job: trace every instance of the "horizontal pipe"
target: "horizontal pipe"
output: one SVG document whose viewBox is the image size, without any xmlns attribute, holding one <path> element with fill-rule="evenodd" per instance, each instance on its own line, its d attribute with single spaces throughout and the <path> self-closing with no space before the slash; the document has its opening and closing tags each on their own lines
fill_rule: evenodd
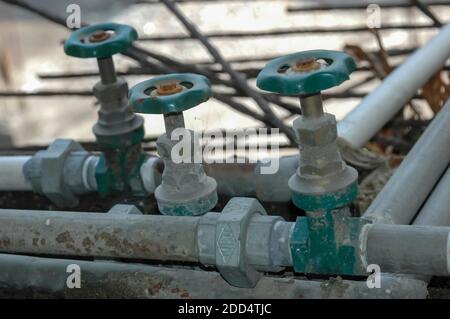
<svg viewBox="0 0 450 319">
<path fill-rule="evenodd" d="M 426 275 L 449 276 L 450 272 L 450 227 L 426 226 L 373 224 L 368 226 L 366 245 L 366 256 L 367 264 L 375 264 L 379 265 L 382 272 L 417 274 Z"/>
<path fill-rule="evenodd" d="M 129 210 L 119 207 L 108 213 L 92 213 L 45 211 L 30 211 L 6 209 L 0 210 L 0 251 L 8 253 L 41 254 L 64 256 L 73 256 L 153 260 L 158 261 L 201 263 L 214 266 L 218 251 L 214 242 L 210 245 L 205 239 L 210 225 L 214 228 L 214 223 L 221 214 L 209 213 L 201 217 L 185 217 L 135 214 L 123 215 Z M 369 225 L 364 253 L 368 264 L 375 263 L 381 266 L 383 272 L 409 273 L 425 275 L 448 275 L 449 254 L 448 249 L 450 228 L 441 227 L 378 225 Z M 273 217 L 258 216 L 250 220 L 247 230 L 241 230 L 247 237 L 238 239 L 246 242 L 246 249 L 242 257 L 248 265 L 252 265 L 257 271 L 279 271 L 288 266 L 292 266 L 289 240 L 294 223 L 285 222 L 280 217 L 278 222 L 272 223 Z M 206 252 L 205 244 L 210 246 Z M 203 226 L 200 232 L 200 221 Z M 212 239 L 216 236 L 212 231 Z"/>
<path fill-rule="evenodd" d="M 449 212 L 450 202 L 450 196 L 448 196 L 450 187 L 450 168 L 448 168 L 433 191 L 420 211 L 414 221 L 414 225 L 446 226 L 450 226 L 450 216 Z M 425 282 L 429 282 L 432 276 L 421 275 L 412 277 L 411 278 L 423 280 Z"/>
<path fill-rule="evenodd" d="M 170 217 L 155 215 L 140 215 L 116 216 L 115 214 L 47 211 L 32 211 L 8 209 L 0 209 L 0 251 L 5 252 L 62 255 L 126 258 L 137 258 L 153 260 L 198 262 L 196 232 L 198 217 Z"/>
<path fill-rule="evenodd" d="M 32 189 L 31 183 L 26 179 L 23 173 L 23 166 L 32 156 L 0 156 L 0 191 L 24 191 Z"/>
<path fill-rule="evenodd" d="M 263 201 L 286 202 L 290 200 L 290 193 L 287 187 L 287 180 L 295 171 L 298 165 L 298 156 L 291 157 L 280 157 L 280 170 L 276 174 L 262 175 L 254 171 L 263 164 L 251 163 L 204 163 L 203 166 L 207 175 L 213 177 L 218 183 L 218 193 L 227 196 L 252 197 L 256 196 Z M 25 177 L 23 173 L 23 165 L 33 156 L 0 156 L 0 191 L 33 191 L 31 183 Z M 162 160 L 155 156 L 151 156 L 141 167 L 140 173 L 147 193 L 152 194 L 161 181 L 161 177 L 164 166 Z M 99 157 L 96 155 L 91 155 L 86 159 L 80 172 L 82 175 L 83 187 L 86 192 L 95 192 L 97 188 L 95 176 L 95 166 L 97 165 Z"/>
<path fill-rule="evenodd" d="M 177 267 L 178 268 L 158 267 L 141 264 L 134 264 L 106 261 L 88 261 L 65 259 L 55 259 L 4 254 L 0 254 L 0 297 L 49 297 L 82 298 L 211 298 L 238 299 L 269 298 L 338 298 L 342 299 L 353 298 L 425 298 L 427 294 L 426 285 L 421 281 L 400 276 L 381 274 L 381 289 L 369 289 L 365 281 L 332 280 L 324 281 L 303 280 L 291 278 L 262 277 L 255 288 L 238 288 L 230 285 L 215 271 L 202 271 Z M 67 285 L 67 279 L 71 272 L 67 273 L 68 265 L 79 265 L 81 273 L 81 287 L 77 289 L 70 289 Z"/>
<path fill-rule="evenodd" d="M 384 79 L 382 83 L 342 120 L 338 124 L 338 135 L 350 143 L 357 147 L 362 147 L 407 103 L 428 80 L 432 76 L 438 72 L 444 65 L 450 55 L 450 23 L 442 27 L 438 35 L 437 35 L 425 45 L 414 53 L 400 66 Z"/>
<path fill-rule="evenodd" d="M 206 174 L 217 181 L 217 192 L 222 195 L 230 196 L 251 197 L 255 197 L 255 176 L 254 172 L 256 164 L 252 163 L 203 163 L 203 167 Z"/>
<path fill-rule="evenodd" d="M 139 211 L 117 205 L 109 213 L 93 213 L 0 209 L 0 251 L 11 253 L 42 254 L 70 256 L 81 256 L 168 261 L 175 261 L 201 263 L 215 266 L 217 250 L 214 240 L 204 239 L 209 237 L 215 238 L 216 224 L 220 213 L 209 213 L 201 217 L 182 216 L 141 215 Z M 235 240 L 246 242 L 246 248 L 243 256 L 248 264 L 254 266 L 256 270 L 269 271 L 280 270 L 284 267 L 292 265 L 289 246 L 289 238 L 293 223 L 285 222 L 281 217 L 255 216 L 250 221 L 241 238 Z M 233 206 L 236 211 L 246 206 Z M 212 225 L 205 228 L 198 225 Z"/>
<path fill-rule="evenodd" d="M 450 162 L 450 124 L 450 99 L 436 116 L 402 162 L 393 175 L 388 181 L 364 214 L 364 217 L 371 219 L 378 222 L 383 222 L 397 224 L 409 224 L 412 220 L 420 208 Z"/>
</svg>

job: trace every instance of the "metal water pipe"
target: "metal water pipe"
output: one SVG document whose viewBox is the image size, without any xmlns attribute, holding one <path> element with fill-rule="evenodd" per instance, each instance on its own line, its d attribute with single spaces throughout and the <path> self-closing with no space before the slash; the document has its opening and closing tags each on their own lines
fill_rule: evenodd
<svg viewBox="0 0 450 319">
<path fill-rule="evenodd" d="M 228 284 L 218 272 L 184 268 L 181 266 L 173 267 L 102 260 L 91 261 L 72 259 L 56 259 L 9 254 L 0 254 L 0 297 L 11 297 L 11 292 L 24 297 L 107 298 L 219 298 L 227 299 L 280 298 L 318 299 L 405 298 L 425 298 L 427 294 L 426 284 L 419 280 L 391 274 L 382 274 L 380 284 L 383 289 L 370 289 L 365 281 L 356 281 L 333 279 L 323 281 L 289 277 L 281 278 L 270 276 L 263 276 L 255 288 L 239 288 Z M 77 264 L 82 271 L 82 289 L 70 289 L 67 285 L 67 270 Z M 206 290 L 205 287 L 214 287 Z"/>
<path fill-rule="evenodd" d="M 338 123 L 338 135 L 351 144 L 356 147 L 362 147 L 416 94 L 418 90 L 426 84 L 431 77 L 442 69 L 450 55 L 450 23 L 440 29 L 439 33 L 426 44 L 415 52 L 404 62 L 385 78 L 382 82 L 373 92 L 366 96 L 358 106 L 345 116 L 343 120 Z"/>
<path fill-rule="evenodd" d="M 395 224 L 409 224 L 417 213 L 420 208 L 450 162 L 450 124 L 450 99 L 442 108 L 413 147 L 397 169 L 394 174 L 388 181 L 366 211 L 363 216 L 376 222 L 390 223 Z"/>
<path fill-rule="evenodd" d="M 232 198 L 221 213 L 208 213 L 201 217 L 143 215 L 132 205 L 117 205 L 107 213 L 92 213 L 41 211 L 31 211 L 4 209 L 0 210 L 0 251 L 11 253 L 138 259 L 154 260 L 172 262 L 191 262 L 216 267 L 230 284 L 240 287 L 255 287 L 260 279 L 263 272 L 280 272 L 284 267 L 297 266 L 296 261 L 292 256 L 294 223 L 286 222 L 279 216 L 268 216 L 257 200 L 249 198 Z M 370 228 L 366 240 L 366 259 L 371 262 L 383 265 L 382 272 L 394 272 L 424 275 L 448 275 L 450 270 L 445 268 L 450 260 L 447 241 L 450 231 L 450 227 L 424 227 L 420 228 L 408 226 L 377 225 Z M 378 245 L 383 241 L 397 253 L 399 257 L 381 253 Z M 366 274 L 366 270 L 362 267 L 356 274 Z M 434 265 L 429 265 L 429 260 L 435 261 Z M 358 242 L 352 247 L 361 247 Z"/>
</svg>

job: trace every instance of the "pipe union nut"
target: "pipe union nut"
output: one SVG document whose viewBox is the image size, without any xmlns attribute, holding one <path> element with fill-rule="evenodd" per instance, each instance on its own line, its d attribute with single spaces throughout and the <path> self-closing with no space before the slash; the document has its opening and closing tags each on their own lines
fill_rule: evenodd
<svg viewBox="0 0 450 319">
<path fill-rule="evenodd" d="M 216 265 L 224 279 L 231 285 L 244 288 L 248 288 L 255 287 L 261 275 L 253 266 L 249 265 L 247 258 L 247 235 L 250 223 L 253 217 L 267 214 L 259 202 L 253 198 L 235 198 L 230 200 L 224 208 L 217 221 L 216 232 L 215 236 L 216 250 L 215 257 Z"/>
<path fill-rule="evenodd" d="M 62 207 L 73 207 L 78 205 L 78 200 L 74 195 L 71 186 L 76 189 L 80 188 L 66 182 L 65 177 L 70 177 L 73 172 L 70 167 L 82 167 L 84 160 L 86 160 L 89 154 L 82 147 L 79 143 L 69 139 L 56 139 L 46 150 L 37 152 L 26 164 L 24 168 L 24 173 L 26 177 L 31 183 L 35 191 L 44 194 L 56 205 Z M 76 156 L 67 161 L 73 152 Z"/>
</svg>

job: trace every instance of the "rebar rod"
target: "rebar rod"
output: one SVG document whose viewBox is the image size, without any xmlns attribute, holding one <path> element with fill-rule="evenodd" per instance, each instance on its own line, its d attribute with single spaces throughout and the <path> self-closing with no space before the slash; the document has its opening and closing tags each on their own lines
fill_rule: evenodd
<svg viewBox="0 0 450 319">
<path fill-rule="evenodd" d="M 433 22 L 436 27 L 442 27 L 442 23 L 440 21 L 435 15 L 428 7 L 428 5 L 418 0 L 410 0 L 412 4 L 413 4 L 424 14 Z"/>
<path fill-rule="evenodd" d="M 266 101 L 260 93 L 249 86 L 247 80 L 240 74 L 234 70 L 230 63 L 227 62 L 217 48 L 211 44 L 207 38 L 200 32 L 194 24 L 189 21 L 175 3 L 167 0 L 160 0 L 177 18 L 192 36 L 198 39 L 213 57 L 222 67 L 225 72 L 229 74 L 235 85 L 253 99 L 265 114 L 266 117 L 277 127 L 283 132 L 292 143 L 296 143 L 296 138 L 293 130 L 284 124 L 273 112 L 267 100 Z"/>
<path fill-rule="evenodd" d="M 209 32 L 204 33 L 204 36 L 210 39 L 224 39 L 265 37 L 286 36 L 327 33 L 327 34 L 334 33 L 349 33 L 370 32 L 370 28 L 364 25 L 362 26 L 340 27 L 325 27 L 303 28 L 294 28 L 274 30 L 254 31 L 231 31 Z M 408 30 L 431 29 L 438 27 L 433 24 L 383 24 L 378 30 Z M 192 35 L 156 35 L 154 36 L 140 37 L 138 41 L 144 42 L 149 41 L 175 41 L 196 39 L 196 37 Z"/>
</svg>

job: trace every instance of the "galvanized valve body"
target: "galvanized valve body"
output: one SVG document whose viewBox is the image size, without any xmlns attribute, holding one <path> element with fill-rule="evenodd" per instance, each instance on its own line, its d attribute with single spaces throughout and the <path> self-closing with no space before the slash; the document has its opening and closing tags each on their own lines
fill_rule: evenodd
<svg viewBox="0 0 450 319">
<path fill-rule="evenodd" d="M 144 136 L 143 117 L 137 115 L 132 112 L 128 104 L 128 86 L 125 80 L 116 76 L 112 55 L 127 50 L 137 38 L 137 32 L 130 26 L 111 23 L 105 23 L 82 28 L 72 33 L 71 37 L 67 40 L 64 47 L 66 54 L 77 57 L 84 58 L 96 57 L 97 59 L 101 81 L 94 86 L 94 94 L 100 104 L 97 123 L 93 126 L 93 130 L 102 153 L 96 168 L 96 176 L 98 191 L 102 196 L 114 192 L 130 191 L 135 195 L 142 195 L 146 194 L 140 175 L 140 168 L 147 156 L 141 150 L 141 142 Z"/>
<path fill-rule="evenodd" d="M 291 190 L 293 203 L 298 207 L 308 211 L 326 211 L 347 205 L 355 198 L 357 191 L 357 171 L 342 160 L 336 143 L 337 135 L 336 120 L 332 114 L 324 113 L 320 91 L 338 85 L 349 78 L 349 74 L 355 69 L 354 60 L 349 56 L 340 52 L 321 50 L 316 50 L 296 53 L 275 59 L 269 62 L 257 77 L 257 86 L 262 89 L 281 94 L 299 96 L 302 111 L 302 115 L 294 121 L 293 128 L 298 140 L 300 151 L 300 163 L 295 175 L 291 177 L 288 183 Z"/>
<path fill-rule="evenodd" d="M 154 78 L 140 83 L 130 90 L 130 104 L 135 112 L 151 114 L 163 114 L 166 132 L 157 139 L 157 150 L 164 163 L 164 169 L 161 183 L 154 192 L 160 212 L 166 215 L 190 216 L 204 214 L 212 209 L 217 203 L 217 182 L 206 174 L 203 169 L 201 157 L 198 153 L 201 149 L 198 136 L 192 131 L 186 129 L 182 112 L 209 99 L 210 93 L 209 81 L 205 77 L 194 74 L 173 74 Z"/>
<path fill-rule="evenodd" d="M 349 204 L 357 194 L 357 183 L 358 172 L 353 168 L 345 164 L 340 155 L 337 145 L 337 129 L 334 115 L 323 112 L 322 102 L 320 94 L 299 97 L 303 115 L 297 118 L 292 125 L 299 143 L 300 153 L 300 163 L 295 175 L 290 178 L 288 184 L 292 192 L 292 199 L 295 205 L 307 211 L 329 210 Z"/>
</svg>

